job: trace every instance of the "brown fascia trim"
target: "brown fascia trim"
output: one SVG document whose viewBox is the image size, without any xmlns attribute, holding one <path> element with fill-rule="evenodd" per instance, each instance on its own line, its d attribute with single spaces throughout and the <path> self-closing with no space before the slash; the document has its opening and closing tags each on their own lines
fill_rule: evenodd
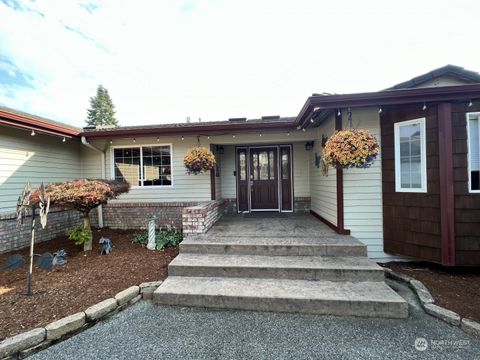
<svg viewBox="0 0 480 360">
<path fill-rule="evenodd" d="M 304 127 L 316 111 L 330 109 L 353 107 L 359 107 L 408 104 L 422 102 L 435 102 L 457 100 L 463 100 L 467 101 L 471 100 L 480 99 L 480 84 L 469 84 L 465 85 L 438 87 L 390 90 L 375 92 L 359 93 L 338 95 L 316 96 L 309 97 L 296 118 L 295 125 L 299 127 Z"/>
<path fill-rule="evenodd" d="M 16 114 L 0 110 L 0 123 L 8 126 L 30 130 L 34 130 L 36 132 L 41 133 L 68 138 L 79 137 L 80 131 L 45 122 L 39 120 Z"/>
<path fill-rule="evenodd" d="M 105 131 L 86 131 L 80 134 L 88 138 L 103 138 L 101 139 L 131 136 L 157 136 L 177 134 L 181 134 L 185 135 L 192 134 L 207 134 L 211 135 L 235 132 L 247 132 L 270 131 L 292 131 L 294 128 L 295 121 L 289 122 L 281 122 L 277 123 L 273 122 L 263 124 L 257 123 L 248 124 L 248 122 L 244 123 L 238 123 L 215 125 L 210 125 L 206 122 L 205 125 L 185 126 L 173 126 L 169 127 L 165 126 L 156 128 L 130 129 L 120 129 Z"/>
</svg>

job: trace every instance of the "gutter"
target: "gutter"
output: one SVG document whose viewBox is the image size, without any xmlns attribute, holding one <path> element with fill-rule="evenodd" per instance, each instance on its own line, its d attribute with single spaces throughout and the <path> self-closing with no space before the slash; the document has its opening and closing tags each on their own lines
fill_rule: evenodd
<svg viewBox="0 0 480 360">
<path fill-rule="evenodd" d="M 88 148 L 98 153 L 100 153 L 101 157 L 101 175 L 102 179 L 105 179 L 106 175 L 105 166 L 106 166 L 105 161 L 105 152 L 90 144 L 85 137 L 86 136 L 82 136 L 81 139 L 81 143 Z M 104 206 L 100 205 L 97 212 L 98 216 L 98 224 L 100 228 L 103 228 L 104 224 L 103 223 L 103 207 Z"/>
</svg>

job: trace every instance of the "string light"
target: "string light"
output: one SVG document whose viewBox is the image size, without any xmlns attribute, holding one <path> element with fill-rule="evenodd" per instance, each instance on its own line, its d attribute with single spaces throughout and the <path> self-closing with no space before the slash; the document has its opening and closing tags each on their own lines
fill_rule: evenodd
<svg viewBox="0 0 480 360">
<path fill-rule="evenodd" d="M 34 130 L 32 130 L 30 135 L 33 136 L 37 135 L 36 134 Z"/>
<path fill-rule="evenodd" d="M 342 110 L 338 109 L 337 116 L 341 116 L 341 111 Z"/>
<path fill-rule="evenodd" d="M 112 144 L 113 144 L 113 140 L 110 140 L 109 143 Z"/>
<path fill-rule="evenodd" d="M 424 103 L 422 109 L 424 112 L 427 108 L 426 103 Z"/>
<path fill-rule="evenodd" d="M 310 120 L 311 123 L 314 123 L 314 119 L 312 117 Z"/>
<path fill-rule="evenodd" d="M 304 128 L 301 130 L 304 132 L 307 130 Z"/>
<path fill-rule="evenodd" d="M 235 136 L 237 135 L 232 135 L 233 138 L 237 137 Z"/>
<path fill-rule="evenodd" d="M 63 143 L 66 142 L 66 138 L 64 136 L 62 140 Z"/>
<path fill-rule="evenodd" d="M 468 107 L 472 107 L 473 105 L 473 103 L 471 99 L 468 104 Z"/>
<path fill-rule="evenodd" d="M 290 136 L 290 132 L 287 132 L 287 136 Z"/>
<path fill-rule="evenodd" d="M 262 137 L 262 133 L 259 133 L 259 136 Z"/>
<path fill-rule="evenodd" d="M 157 141 L 158 143 L 160 139 L 158 138 L 160 137 L 157 137 Z"/>
<path fill-rule="evenodd" d="M 382 112 L 382 108 L 380 105 L 378 112 L 380 115 Z"/>
<path fill-rule="evenodd" d="M 210 136 L 207 136 L 207 139 L 210 139 Z"/>
<path fill-rule="evenodd" d="M 184 141 L 184 136 L 183 137 L 182 135 L 181 140 Z"/>
<path fill-rule="evenodd" d="M 134 139 L 133 137 L 133 143 L 137 142 L 136 141 L 135 137 Z"/>
</svg>

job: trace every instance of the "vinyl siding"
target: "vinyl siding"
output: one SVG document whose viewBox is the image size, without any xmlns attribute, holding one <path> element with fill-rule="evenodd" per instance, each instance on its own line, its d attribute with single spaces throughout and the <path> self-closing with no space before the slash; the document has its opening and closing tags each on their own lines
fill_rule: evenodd
<svg viewBox="0 0 480 360">
<path fill-rule="evenodd" d="M 97 179 L 102 177 L 102 173 L 101 154 L 82 145 L 80 155 L 81 153 L 81 166 L 82 178 L 93 179 Z"/>
<path fill-rule="evenodd" d="M 224 154 L 221 155 L 221 194 L 222 198 L 236 198 L 236 178 L 233 174 L 235 170 L 235 146 L 224 146 Z"/>
<path fill-rule="evenodd" d="M 71 180 L 81 177 L 80 152 L 80 145 L 78 141 L 68 141 L 63 143 L 61 138 L 38 134 L 33 137 L 26 131 L 0 126 L 0 214 L 15 211 L 17 199 L 28 180 L 34 186 L 38 186 L 41 182 L 48 183 Z"/>
<path fill-rule="evenodd" d="M 367 245 L 369 257 L 374 258 L 385 258 L 390 256 L 383 252 L 383 226 L 382 193 L 381 155 L 380 153 L 373 165 L 367 169 L 344 169 L 344 214 L 345 228 L 351 230 L 351 235 L 357 238 Z M 364 109 L 354 109 L 352 113 L 352 123 L 354 128 L 370 130 L 376 137 L 379 144 L 381 140 L 378 108 L 368 108 Z M 345 111 L 343 114 L 343 128 L 350 128 Z"/>
<path fill-rule="evenodd" d="M 315 137 L 314 149 L 310 153 L 310 166 L 309 180 L 311 199 L 311 209 L 316 213 L 335 225 L 337 224 L 337 213 L 336 178 L 336 169 L 330 168 L 328 172 L 328 176 L 323 176 L 321 173 L 321 169 L 316 167 L 315 162 L 315 154 L 322 156 L 323 149 L 321 145 L 322 139 L 322 135 L 329 136 L 334 132 L 335 126 L 334 115 L 332 115 L 317 128 L 316 139 Z"/>
</svg>

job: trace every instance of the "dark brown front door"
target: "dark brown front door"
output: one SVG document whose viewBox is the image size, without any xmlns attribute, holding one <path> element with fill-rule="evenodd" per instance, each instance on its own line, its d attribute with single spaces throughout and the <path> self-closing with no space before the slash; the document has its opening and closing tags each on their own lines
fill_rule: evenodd
<svg viewBox="0 0 480 360">
<path fill-rule="evenodd" d="M 250 148 L 250 180 L 251 202 L 251 210 L 279 210 L 278 195 L 278 184 L 277 147 L 253 148 Z"/>
</svg>

